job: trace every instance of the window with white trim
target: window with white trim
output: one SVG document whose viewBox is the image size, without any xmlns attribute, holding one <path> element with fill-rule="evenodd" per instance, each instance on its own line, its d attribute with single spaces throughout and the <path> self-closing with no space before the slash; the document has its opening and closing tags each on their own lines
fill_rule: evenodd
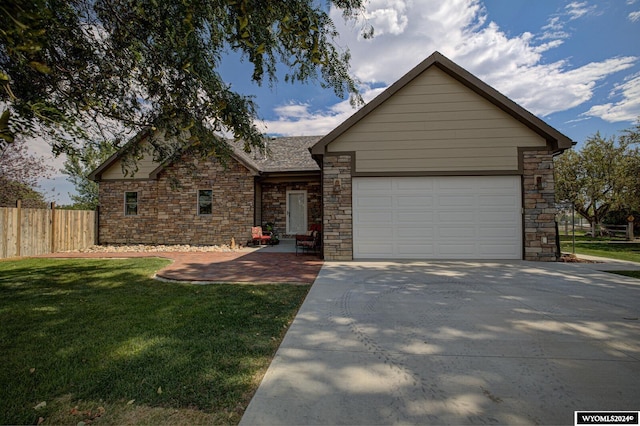
<svg viewBox="0 0 640 426">
<path fill-rule="evenodd" d="M 138 192 L 125 192 L 124 197 L 124 212 L 125 216 L 134 216 L 138 214 Z"/>
<path fill-rule="evenodd" d="M 198 190 L 198 194 L 197 207 L 198 215 L 212 215 L 213 194 L 211 189 L 207 189 L 205 190 Z"/>
</svg>

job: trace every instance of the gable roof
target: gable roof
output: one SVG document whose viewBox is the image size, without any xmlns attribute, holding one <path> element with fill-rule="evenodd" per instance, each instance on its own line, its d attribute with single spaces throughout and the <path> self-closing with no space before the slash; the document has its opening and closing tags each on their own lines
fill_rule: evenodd
<svg viewBox="0 0 640 426">
<path fill-rule="evenodd" d="M 317 143 L 323 136 L 298 136 L 296 137 L 277 137 L 265 139 L 265 144 L 266 150 L 262 151 L 257 150 L 247 153 L 242 149 L 242 141 L 233 142 L 229 141 L 236 155 L 262 172 L 313 171 L 320 171 L 319 166 L 312 158 L 310 154 L 309 149 Z"/>
<path fill-rule="evenodd" d="M 438 68 L 516 119 L 545 139 L 555 152 L 560 152 L 571 147 L 573 143 L 571 139 L 525 109 L 444 56 L 436 51 L 393 84 L 316 143 L 311 150 L 313 156 L 324 154 L 327 146 L 345 132 L 425 71 L 433 66 Z"/>
<path fill-rule="evenodd" d="M 236 141 L 227 140 L 233 152 L 231 156 L 254 174 L 282 172 L 319 171 L 319 166 L 310 155 L 309 149 L 320 140 L 322 136 L 305 136 L 301 137 L 282 137 L 265 139 L 266 150 L 260 151 L 256 149 L 248 153 L 244 151 L 244 141 L 240 140 Z M 99 181 L 103 173 L 116 163 L 127 151 L 132 144 L 140 143 L 151 134 L 152 129 L 148 128 L 142 130 L 92 172 L 87 177 L 92 180 Z M 149 177 L 153 179 L 170 164 L 171 160 L 160 165 L 150 173 Z"/>
<path fill-rule="evenodd" d="M 139 143 L 151 134 L 152 131 L 150 127 L 144 129 L 139 132 L 106 160 L 93 171 L 88 175 L 88 179 L 95 181 L 99 181 L 101 177 L 103 172 L 110 168 L 113 164 L 123 156 L 132 144 Z"/>
</svg>

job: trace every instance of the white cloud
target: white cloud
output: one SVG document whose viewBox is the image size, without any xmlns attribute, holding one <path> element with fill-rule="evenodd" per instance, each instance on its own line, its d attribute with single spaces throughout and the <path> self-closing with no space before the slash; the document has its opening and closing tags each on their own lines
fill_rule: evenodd
<svg viewBox="0 0 640 426">
<path fill-rule="evenodd" d="M 562 45 L 569 36 L 566 23 L 588 15 L 597 14 L 596 6 L 591 6 L 585 1 L 574 1 L 553 15 L 538 33 L 508 34 L 489 18 L 481 0 L 439 0 L 404 2 L 389 0 L 372 0 L 367 7 L 368 23 L 380 22 L 382 28 L 375 28 L 376 36 L 371 40 L 363 40 L 358 33 L 367 23 L 364 19 L 355 24 L 344 22 L 339 12 L 332 10 L 332 17 L 341 36 L 339 45 L 349 47 L 352 57 L 352 73 L 364 84 L 380 83 L 390 85 L 433 52 L 437 50 L 533 113 L 542 117 L 582 105 L 593 98 L 595 89 L 613 74 L 634 66 L 639 59 L 631 56 L 607 58 L 585 64 L 573 65 L 569 59 L 546 62 L 543 54 Z M 305 105 L 304 115 L 300 116 L 299 105 L 290 111 L 286 106 L 278 110 L 279 119 L 268 123 L 268 131 L 290 134 L 321 134 L 331 130 L 354 112 L 343 102 L 337 110 L 312 111 L 310 105 Z"/>
<path fill-rule="evenodd" d="M 565 24 L 561 19 L 560 16 L 553 16 L 548 20 L 548 24 L 540 28 L 544 30 L 543 34 L 538 38 L 542 40 L 551 39 L 564 39 L 569 38 L 570 34 L 564 30 Z"/>
<path fill-rule="evenodd" d="M 620 98 L 615 102 L 592 106 L 584 115 L 598 117 L 609 122 L 634 121 L 640 117 L 640 74 L 636 74 L 626 79 L 626 81 L 615 86 L 610 96 L 613 98 Z"/>
<path fill-rule="evenodd" d="M 640 11 L 637 11 L 629 13 L 628 18 L 629 20 L 633 22 L 637 22 L 640 21 Z"/>
<path fill-rule="evenodd" d="M 581 2 L 575 1 L 565 6 L 565 11 L 569 16 L 570 20 L 578 19 L 586 15 L 595 13 L 597 9 L 596 5 L 590 6 L 587 1 Z"/>
<path fill-rule="evenodd" d="M 310 105 L 305 103 L 297 104 L 292 103 L 279 106 L 275 109 L 279 118 L 275 120 L 269 120 L 262 122 L 260 130 L 267 133 L 288 136 L 309 136 L 324 135 L 328 133 L 356 112 L 354 110 L 348 101 L 342 101 L 323 111 L 309 111 Z M 384 91 L 386 87 L 365 90 L 362 94 L 364 101 L 368 102 Z"/>
<path fill-rule="evenodd" d="M 399 0 L 372 0 L 369 4 L 364 16 L 369 23 L 374 27 L 377 35 L 390 34 L 402 34 L 406 28 L 409 19 L 406 13 L 407 6 L 405 1 Z"/>
</svg>

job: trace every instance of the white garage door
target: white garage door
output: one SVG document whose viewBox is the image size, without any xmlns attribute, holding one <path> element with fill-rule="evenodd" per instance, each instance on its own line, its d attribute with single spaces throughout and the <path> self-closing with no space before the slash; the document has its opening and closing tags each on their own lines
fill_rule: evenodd
<svg viewBox="0 0 640 426">
<path fill-rule="evenodd" d="M 453 177 L 403 177 L 353 178 L 353 205 L 354 259 L 376 258 L 403 259 L 522 259 L 522 247 L 521 183 L 519 176 L 459 176 Z"/>
</svg>

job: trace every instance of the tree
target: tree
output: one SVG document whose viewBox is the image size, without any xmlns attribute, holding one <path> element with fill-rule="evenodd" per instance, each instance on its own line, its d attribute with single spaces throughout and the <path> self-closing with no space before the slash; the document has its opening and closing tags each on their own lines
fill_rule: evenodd
<svg viewBox="0 0 640 426">
<path fill-rule="evenodd" d="M 116 151 L 116 147 L 111 142 L 105 141 L 86 145 L 84 150 L 68 156 L 61 171 L 69 176 L 69 180 L 73 183 L 78 195 L 71 195 L 71 199 L 74 203 L 74 208 L 89 210 L 95 210 L 99 203 L 98 196 L 98 183 L 88 179 L 88 175 L 111 156 Z"/>
<path fill-rule="evenodd" d="M 6 106 L 0 117 L 0 143 L 10 144 L 16 134 L 31 135 L 48 131 L 54 153 L 71 153 L 99 134 L 106 138 L 115 135 L 117 145 L 127 135 L 145 128 L 160 128 L 173 136 L 189 135 L 167 146 L 160 138 L 152 138 L 151 143 L 155 155 L 162 161 L 178 154 L 184 145 L 196 147 L 202 155 L 225 155 L 231 151 L 220 135 L 226 131 L 246 141 L 245 150 L 262 145 L 261 135 L 254 123 L 258 115 L 252 98 L 235 93 L 216 70 L 228 52 L 237 52 L 253 67 L 252 80 L 258 84 L 274 84 L 280 75 L 287 82 L 318 81 L 341 97 L 349 95 L 354 103 L 362 103 L 355 82 L 349 75 L 349 52 L 340 50 L 334 43 L 338 34 L 327 11 L 329 5 L 338 8 L 346 19 L 354 19 L 362 12 L 364 0 L 328 0 L 325 4 L 312 0 L 257 1 L 246 0 L 5 0 L 0 8 L 0 102 Z M 372 29 L 363 29 L 363 36 L 372 36 Z"/>
<path fill-rule="evenodd" d="M 570 201 L 574 203 L 576 212 L 590 222 L 594 236 L 598 231 L 599 225 L 608 212 L 615 210 L 623 210 L 629 212 L 638 207 L 638 173 L 640 165 L 640 152 L 634 144 L 640 141 L 636 138 L 629 137 L 633 131 L 628 131 L 621 137 L 604 138 L 598 133 L 588 138 L 583 148 L 579 152 L 571 150 L 556 158 L 555 164 L 556 186 L 556 201 Z"/>
<path fill-rule="evenodd" d="M 33 188 L 19 182 L 6 179 L 4 177 L 0 177 L 0 207 L 15 207 L 19 199 L 23 208 L 47 208 L 47 203 L 42 193 L 39 192 Z"/>
<path fill-rule="evenodd" d="M 42 178 L 49 177 L 53 169 L 46 164 L 46 158 L 30 154 L 29 155 L 26 143 L 23 138 L 18 138 L 11 145 L 7 145 L 4 149 L 0 150 L 0 206 L 7 206 L 11 207 L 15 206 L 17 200 L 23 200 L 24 207 L 41 207 L 46 206 L 43 195 L 37 192 L 38 180 Z"/>
</svg>

